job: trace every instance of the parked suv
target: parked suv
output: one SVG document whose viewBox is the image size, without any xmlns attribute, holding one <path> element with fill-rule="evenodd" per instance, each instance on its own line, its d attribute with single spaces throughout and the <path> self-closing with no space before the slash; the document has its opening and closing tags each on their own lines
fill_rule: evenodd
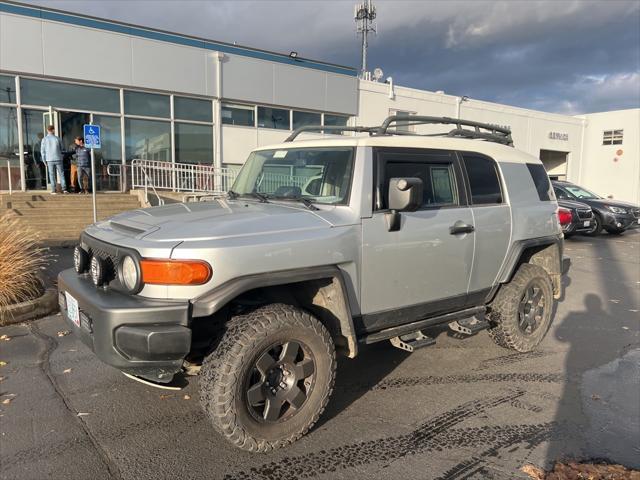
<svg viewBox="0 0 640 480">
<path fill-rule="evenodd" d="M 604 198 L 584 188 L 569 182 L 554 180 L 552 183 L 556 196 L 560 202 L 566 200 L 579 202 L 589 205 L 593 211 L 594 215 L 591 229 L 587 233 L 592 236 L 599 235 L 603 229 L 611 234 L 618 235 L 622 234 L 625 230 L 638 227 L 640 219 L 640 207 L 627 202 Z"/>
<path fill-rule="evenodd" d="M 577 233 L 589 233 L 593 231 L 594 227 L 593 211 L 589 205 L 579 202 L 558 198 L 558 204 L 560 208 L 559 213 L 559 218 L 565 238 L 567 238 Z"/>
<path fill-rule="evenodd" d="M 252 151 L 227 196 L 204 202 L 170 205 L 125 213 L 86 228 L 74 253 L 75 268 L 62 272 L 58 278 L 60 306 L 72 329 L 100 359 L 134 377 L 166 385 L 186 367 L 190 374 L 198 371 L 201 404 L 217 431 L 238 447 L 252 451 L 265 451 L 289 444 L 305 434 L 320 417 L 332 393 L 336 371 L 336 355 L 355 357 L 363 345 L 387 340 L 407 352 L 434 343 L 428 328 L 445 323 L 460 334 L 472 334 L 484 328 L 498 345 L 525 353 L 538 346 L 551 324 L 554 301 L 561 296 L 561 274 L 568 268 L 553 190 L 540 160 L 512 148 L 509 130 L 490 125 L 446 118 L 397 116 L 388 118 L 381 127 L 335 127 L 370 134 L 294 141 L 299 129 L 284 143 Z M 388 126 L 396 122 L 453 124 L 455 128 L 442 137 L 395 135 Z"/>
</svg>

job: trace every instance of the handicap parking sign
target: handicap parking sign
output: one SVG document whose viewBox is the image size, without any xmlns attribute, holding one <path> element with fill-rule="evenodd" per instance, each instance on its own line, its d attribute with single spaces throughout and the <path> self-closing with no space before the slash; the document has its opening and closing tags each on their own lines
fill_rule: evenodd
<svg viewBox="0 0 640 480">
<path fill-rule="evenodd" d="M 84 135 L 85 147 L 93 149 L 101 149 L 101 136 L 100 125 L 86 124 L 84 126 Z"/>
</svg>

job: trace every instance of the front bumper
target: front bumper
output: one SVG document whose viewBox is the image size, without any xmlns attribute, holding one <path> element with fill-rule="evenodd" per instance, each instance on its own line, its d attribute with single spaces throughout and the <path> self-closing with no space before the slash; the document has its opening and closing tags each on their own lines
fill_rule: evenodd
<svg viewBox="0 0 640 480">
<path fill-rule="evenodd" d="M 606 213 L 603 217 L 603 226 L 606 228 L 610 228 L 620 230 L 625 230 L 631 228 L 637 228 L 639 225 L 639 219 L 635 217 L 631 214 L 622 214 Z"/>
<path fill-rule="evenodd" d="M 94 353 L 104 362 L 127 373 L 158 382 L 169 382 L 182 366 L 184 357 L 189 353 L 191 345 L 191 331 L 189 327 L 190 313 L 189 301 L 181 302 L 153 300 L 118 292 L 110 289 L 96 288 L 87 275 L 79 275 L 71 268 L 60 273 L 58 277 L 59 300 L 61 311 L 69 326 Z M 80 313 L 80 327 L 69 318 L 65 292 L 77 300 Z"/>
</svg>

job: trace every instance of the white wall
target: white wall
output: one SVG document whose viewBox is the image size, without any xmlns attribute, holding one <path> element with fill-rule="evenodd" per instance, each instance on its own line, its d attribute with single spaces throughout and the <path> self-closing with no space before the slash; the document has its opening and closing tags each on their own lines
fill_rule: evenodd
<svg viewBox="0 0 640 480">
<path fill-rule="evenodd" d="M 605 197 L 611 196 L 616 199 L 629 201 L 640 205 L 640 109 L 630 109 L 617 111 L 589 114 L 581 116 L 586 122 L 584 149 L 584 160 L 578 173 L 576 181 L 591 190 Z M 602 145 L 604 130 L 624 129 L 622 145 Z"/>
<path fill-rule="evenodd" d="M 214 97 L 216 93 L 216 51 L 149 39 L 127 34 L 2 12 L 0 16 L 0 70 L 27 75 L 35 75 L 108 84 Z M 356 113 L 358 105 L 357 77 L 301 66 L 292 66 L 277 62 L 232 54 L 225 54 L 222 70 L 222 96 L 227 99 L 352 115 Z M 83 44 L 90 45 L 98 53 L 95 58 L 78 57 L 83 54 Z"/>
</svg>

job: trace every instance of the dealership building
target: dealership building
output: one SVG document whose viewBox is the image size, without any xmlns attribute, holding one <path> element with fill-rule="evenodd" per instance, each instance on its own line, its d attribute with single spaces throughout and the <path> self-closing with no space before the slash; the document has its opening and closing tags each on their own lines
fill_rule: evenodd
<svg viewBox="0 0 640 480">
<path fill-rule="evenodd" d="M 278 53 L 59 11 L 0 0 L 0 189 L 30 190 L 47 188 L 40 160 L 39 144 L 46 126 L 53 123 L 65 146 L 72 143 L 87 122 L 101 125 L 103 146 L 97 153 L 99 183 L 102 189 L 120 190 L 126 188 L 126 176 L 109 176 L 107 165 L 127 165 L 134 159 L 212 165 L 221 168 L 238 168 L 253 148 L 283 141 L 293 129 L 307 124 L 375 126 L 391 113 L 455 117 L 510 127 L 516 147 L 541 159 L 551 176 L 573 181 L 603 196 L 640 203 L 640 108 L 575 116 L 548 113 L 394 85 L 392 80 L 383 82 L 360 79 L 354 68 Z M 433 127 L 399 126 L 420 133 L 431 133 Z"/>
</svg>

